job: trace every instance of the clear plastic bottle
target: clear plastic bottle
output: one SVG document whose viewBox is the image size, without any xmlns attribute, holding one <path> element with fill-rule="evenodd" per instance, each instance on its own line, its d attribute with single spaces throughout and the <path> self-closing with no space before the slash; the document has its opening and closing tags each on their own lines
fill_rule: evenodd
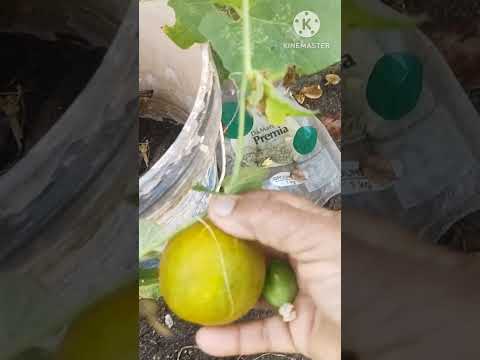
<svg viewBox="0 0 480 360">
<path fill-rule="evenodd" d="M 321 122 L 314 116 L 300 116 L 287 118 L 284 124 L 275 127 L 269 123 L 264 114 L 255 109 L 250 109 L 246 117 L 246 125 L 245 152 L 243 160 L 243 166 L 256 166 L 270 168 L 270 174 L 264 185 L 265 189 L 285 191 L 307 198 L 320 205 L 324 205 L 329 199 L 341 192 L 340 157 L 339 149 Z M 224 102 L 223 111 L 223 120 L 224 126 L 238 122 L 238 107 L 236 90 L 231 82 L 226 82 L 224 86 L 223 98 Z M 237 141 L 236 133 L 231 134 L 227 128 L 226 135 L 227 173 L 231 172 L 236 152 Z M 284 92 L 285 97 L 289 96 L 284 89 L 279 88 L 279 92 Z M 238 123 L 233 126 L 238 128 Z"/>
<path fill-rule="evenodd" d="M 158 31 L 159 26 L 173 22 L 173 12 L 162 2 L 144 2 L 140 8 L 140 89 L 154 89 L 152 116 L 168 113 L 168 117 L 185 122 L 181 133 L 163 156 L 140 178 L 139 185 L 140 206 L 139 210 L 141 218 L 152 219 L 162 226 L 166 234 L 173 234 L 182 226 L 204 213 L 207 207 L 208 194 L 193 191 L 192 187 L 198 183 L 214 190 L 218 180 L 216 148 L 221 128 L 221 92 L 217 74 L 208 45 L 197 45 L 188 50 L 182 50 L 165 35 Z"/>
</svg>

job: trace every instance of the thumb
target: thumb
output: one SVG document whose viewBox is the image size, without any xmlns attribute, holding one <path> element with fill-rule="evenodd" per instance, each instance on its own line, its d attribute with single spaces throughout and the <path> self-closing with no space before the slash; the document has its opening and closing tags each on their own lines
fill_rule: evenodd
<svg viewBox="0 0 480 360">
<path fill-rule="evenodd" d="M 328 255 L 332 248 L 329 242 L 339 237 L 340 217 L 334 212 L 319 208 L 304 200 L 296 200 L 291 197 L 286 197 L 283 193 L 263 191 L 234 196 L 213 196 L 210 202 L 209 218 L 222 230 L 236 237 L 247 240 L 256 240 L 266 246 L 298 258 L 314 249 L 325 251 L 324 255 Z"/>
</svg>

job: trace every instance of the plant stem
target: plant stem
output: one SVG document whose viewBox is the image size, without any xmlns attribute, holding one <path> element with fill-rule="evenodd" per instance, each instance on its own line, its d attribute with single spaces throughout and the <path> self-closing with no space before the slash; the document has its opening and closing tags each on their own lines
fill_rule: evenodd
<svg viewBox="0 0 480 360">
<path fill-rule="evenodd" d="M 252 65 L 251 61 L 252 57 L 251 42 L 251 32 L 250 15 L 250 11 L 249 0 L 242 0 L 242 4 L 243 32 L 243 68 L 244 76 L 249 77 L 252 70 Z"/>
<path fill-rule="evenodd" d="M 246 101 L 246 95 L 247 85 L 248 81 L 245 75 L 242 78 L 240 91 L 239 108 L 239 116 L 238 143 L 233 172 L 232 179 L 232 183 L 236 183 L 240 175 L 241 166 L 244 154 L 244 133 L 245 123 Z"/>
<path fill-rule="evenodd" d="M 234 166 L 232 178 L 232 183 L 237 183 L 240 174 L 241 166 L 244 154 L 244 140 L 246 104 L 246 99 L 248 83 L 248 79 L 252 72 L 251 53 L 251 37 L 250 18 L 249 14 L 250 10 L 249 5 L 249 0 L 242 0 L 242 16 L 243 24 L 242 28 L 243 38 L 243 71 L 240 89 L 239 104 L 239 125 L 238 134 L 239 138 L 237 151 Z"/>
</svg>

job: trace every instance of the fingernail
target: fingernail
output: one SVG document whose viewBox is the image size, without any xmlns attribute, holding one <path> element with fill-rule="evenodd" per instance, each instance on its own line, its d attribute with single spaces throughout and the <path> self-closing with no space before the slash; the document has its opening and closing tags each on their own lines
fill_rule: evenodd
<svg viewBox="0 0 480 360">
<path fill-rule="evenodd" d="M 218 216 L 223 217 L 228 216 L 232 214 L 237 202 L 237 198 L 230 196 L 220 195 L 222 196 L 213 196 L 210 201 L 209 207 L 211 212 Z"/>
</svg>

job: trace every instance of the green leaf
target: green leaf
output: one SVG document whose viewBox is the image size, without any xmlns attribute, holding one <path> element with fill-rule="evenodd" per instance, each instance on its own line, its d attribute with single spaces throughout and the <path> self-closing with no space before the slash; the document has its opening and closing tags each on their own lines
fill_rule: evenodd
<svg viewBox="0 0 480 360">
<path fill-rule="evenodd" d="M 193 45 L 198 42 L 203 42 L 206 40 L 199 35 L 191 28 L 185 25 L 179 21 L 177 21 L 174 26 L 168 26 L 168 25 L 164 27 L 164 31 L 177 45 L 183 49 L 189 48 Z"/>
<path fill-rule="evenodd" d="M 341 28 L 340 24 L 341 10 L 341 2 L 337 0 L 301 0 L 293 2 L 289 0 L 257 0 L 251 10 L 252 63 L 254 69 L 265 71 L 270 79 L 280 79 L 286 71 L 289 65 L 296 63 L 298 74 L 313 74 L 339 61 L 341 57 Z M 232 73 L 242 72 L 242 20 L 236 21 L 218 11 L 208 11 L 200 24 L 199 30 L 202 35 L 211 42 L 213 47 L 222 59 L 225 68 Z M 319 33 L 310 38 L 300 38 L 293 29 L 293 22 L 296 15 L 303 10 L 314 11 L 319 17 L 322 25 Z M 320 43 L 329 42 L 331 47 L 327 49 L 309 48 L 285 48 L 291 43 Z"/>
<path fill-rule="evenodd" d="M 193 191 L 205 193 L 210 194 L 216 194 L 216 192 L 205 187 L 205 186 L 201 184 L 197 184 L 192 187 L 192 189 Z"/>
<path fill-rule="evenodd" d="M 307 110 L 303 110 L 297 109 L 293 102 L 281 98 L 275 97 L 268 97 L 266 101 L 266 115 L 269 122 L 273 125 L 277 126 L 282 125 L 285 121 L 287 117 L 292 116 L 311 116 L 314 114 Z"/>
<path fill-rule="evenodd" d="M 139 272 L 140 287 L 141 286 L 145 286 L 154 284 L 158 283 L 158 267 L 146 268 L 144 268 L 140 267 Z"/>
<path fill-rule="evenodd" d="M 226 194 L 238 194 L 262 189 L 263 184 L 269 174 L 269 170 L 264 168 L 254 167 L 247 167 L 240 170 L 239 178 L 236 182 L 232 182 L 232 177 L 230 176 L 225 178 L 223 189 Z"/>
<path fill-rule="evenodd" d="M 253 67 L 266 72 L 270 79 L 280 79 L 290 64 L 296 64 L 298 74 L 313 74 L 339 61 L 341 57 L 341 28 L 340 24 L 341 10 L 341 2 L 337 0 L 298 0 L 294 2 L 290 0 L 257 0 L 251 2 L 251 16 Z M 176 12 L 176 22 L 173 27 L 165 26 L 165 33 L 182 48 L 187 48 L 196 43 L 202 43 L 210 41 L 214 49 L 219 55 L 226 70 L 231 73 L 237 73 L 242 72 L 242 20 L 235 20 L 226 12 L 216 8 L 214 4 L 241 8 L 241 0 L 170 0 L 169 4 Z M 296 34 L 293 28 L 293 22 L 296 15 L 305 10 L 312 11 L 318 15 L 322 24 L 319 33 L 310 38 L 302 38 Z M 330 44 L 330 48 L 286 48 L 292 44 L 316 44 L 324 42 Z"/>
<path fill-rule="evenodd" d="M 354 0 L 342 0 L 342 33 L 346 36 L 351 30 L 356 29 L 382 30 L 389 29 L 397 29 L 412 28 L 417 26 L 421 20 L 409 18 L 405 16 L 400 16 L 393 18 L 387 18 L 375 14 L 370 10 L 360 5 Z"/>
<path fill-rule="evenodd" d="M 140 298 L 157 300 L 161 296 L 158 277 L 158 266 L 153 268 L 140 268 L 139 273 L 139 296 Z"/>
<path fill-rule="evenodd" d="M 158 254 L 162 250 L 165 243 L 168 240 L 163 231 L 162 227 L 156 223 L 150 220 L 140 219 L 139 224 L 139 258 L 142 259 L 149 257 L 153 254 Z"/>
<path fill-rule="evenodd" d="M 212 50 L 213 57 L 214 63 L 215 63 L 218 75 L 221 82 L 228 79 L 230 75 L 229 71 L 226 69 L 225 68 L 220 57 L 216 51 Z"/>
<path fill-rule="evenodd" d="M 176 20 L 175 26 L 165 26 L 164 31 L 178 46 L 184 49 L 188 48 L 197 43 L 205 43 L 207 40 L 198 30 L 200 23 L 207 12 L 215 10 L 211 0 L 171 0 L 167 3 L 175 10 Z"/>
<path fill-rule="evenodd" d="M 261 101 L 264 97 L 265 92 L 264 87 L 264 82 L 263 78 L 260 73 L 256 71 L 255 73 L 254 71 L 254 79 L 248 100 L 248 104 L 252 107 L 256 107 Z"/>
<path fill-rule="evenodd" d="M 214 2 L 218 5 L 230 6 L 237 9 L 242 7 L 242 0 L 218 0 Z"/>
<path fill-rule="evenodd" d="M 139 297 L 143 299 L 149 299 L 158 300 L 161 296 L 158 280 L 156 284 L 144 285 L 140 285 L 139 288 Z"/>
<path fill-rule="evenodd" d="M 269 122 L 273 125 L 282 125 L 285 121 L 287 117 L 292 116 L 312 116 L 313 114 L 311 111 L 301 108 L 297 105 L 288 99 L 280 95 L 273 85 L 267 81 L 263 84 L 265 85 L 266 101 L 266 106 L 265 113 Z"/>
</svg>

